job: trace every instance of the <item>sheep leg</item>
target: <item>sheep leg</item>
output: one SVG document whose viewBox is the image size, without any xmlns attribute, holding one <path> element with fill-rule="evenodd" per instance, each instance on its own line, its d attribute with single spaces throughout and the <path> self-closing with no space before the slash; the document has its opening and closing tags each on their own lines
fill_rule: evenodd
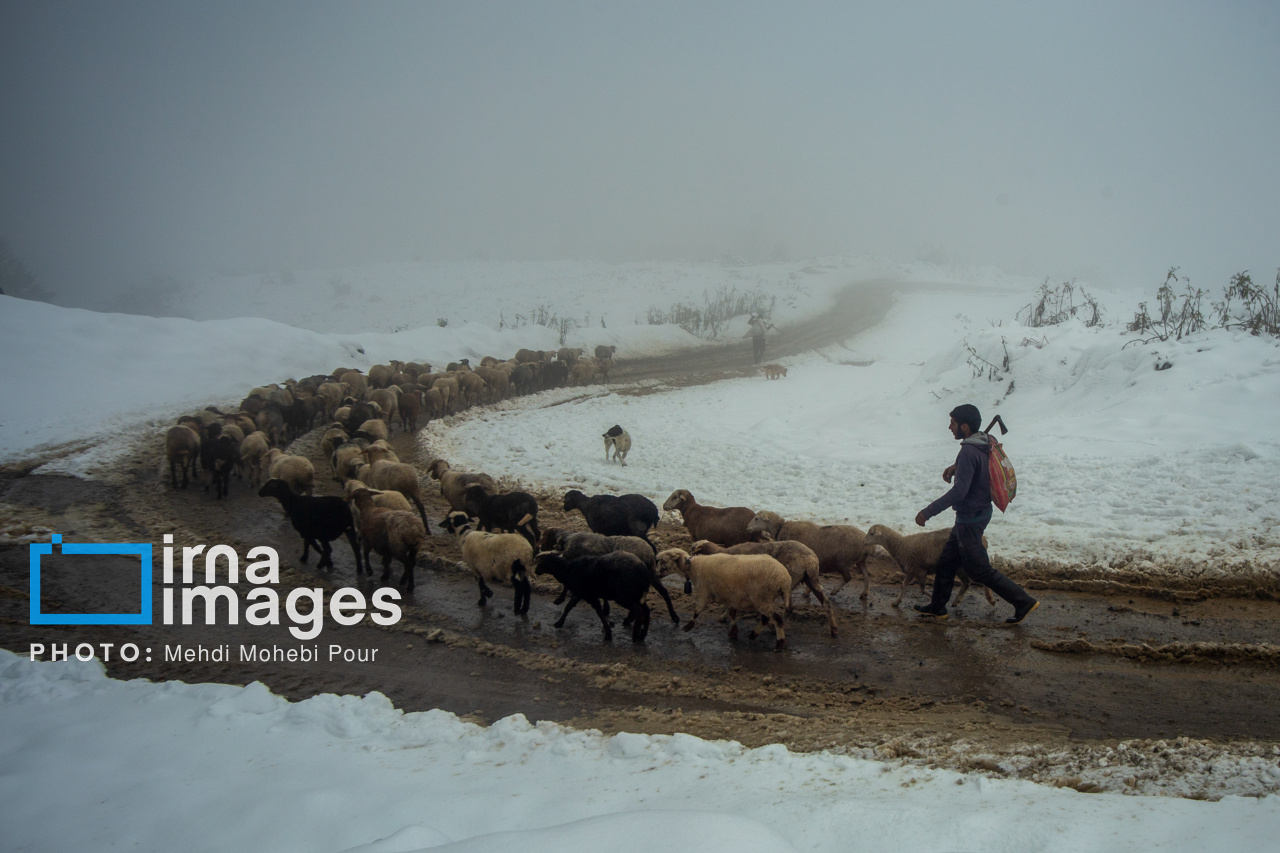
<svg viewBox="0 0 1280 853">
<path fill-rule="evenodd" d="M 357 575 L 361 574 L 364 567 L 362 567 L 360 553 L 357 539 L 354 527 L 348 527 L 344 532 L 346 537 L 350 544 L 356 564 L 357 570 Z M 368 571 L 371 575 L 371 570 Z"/>
<path fill-rule="evenodd" d="M 569 613 L 581 599 L 576 594 L 572 594 L 566 607 L 557 621 L 552 626 L 558 629 L 562 628 Z M 596 607 L 599 608 L 597 603 Z"/>
<path fill-rule="evenodd" d="M 668 590 L 656 575 L 651 578 L 651 585 L 658 593 L 665 603 L 672 623 L 678 625 L 680 620 L 674 606 Z"/>
<path fill-rule="evenodd" d="M 410 495 L 419 512 L 424 525 L 425 531 L 428 535 L 431 535 L 430 526 L 425 511 L 425 507 L 417 495 Z"/>
<path fill-rule="evenodd" d="M 848 568 L 841 568 L 838 572 L 842 579 L 829 594 L 829 598 L 833 599 L 852 579 L 852 575 Z"/>
<path fill-rule="evenodd" d="M 526 615 L 529 608 L 531 597 L 531 584 L 525 576 L 519 576 L 513 575 L 512 582 L 515 593 L 514 610 L 515 615 Z"/>
<path fill-rule="evenodd" d="M 727 608 L 727 614 L 731 622 L 731 626 L 728 635 L 730 640 L 736 640 L 739 635 L 739 630 L 737 622 L 737 611 L 733 608 Z M 754 636 L 754 631 L 752 633 Z"/>
<path fill-rule="evenodd" d="M 634 643 L 642 642 L 647 634 L 650 622 L 651 612 L 647 604 L 640 602 L 631 612 L 631 617 L 633 621 L 632 639 Z"/>
<path fill-rule="evenodd" d="M 602 605 L 599 599 L 587 599 L 595 609 L 601 620 L 603 629 L 605 642 L 611 642 L 612 638 L 612 631 L 609 622 L 607 612 Z"/>
<path fill-rule="evenodd" d="M 381 584 L 385 585 L 389 582 L 391 569 L 391 564 L 392 558 L 390 554 L 382 555 L 383 573 L 380 579 Z"/>
<path fill-rule="evenodd" d="M 404 570 L 398 583 L 398 586 L 410 591 L 414 589 L 415 585 L 415 576 L 416 550 L 411 550 L 406 556 L 404 560 Z"/>
<path fill-rule="evenodd" d="M 966 595 L 971 585 L 971 581 L 966 574 L 961 571 L 956 573 L 960 583 L 960 587 L 956 597 L 950 606 L 955 607 L 959 605 Z"/>
<path fill-rule="evenodd" d="M 492 591 L 487 585 L 483 577 L 477 573 L 476 575 L 480 592 L 480 598 L 477 606 L 482 607 L 486 606 L 487 599 L 493 595 Z M 556 627 L 560 627 L 558 624 Z"/>
<path fill-rule="evenodd" d="M 829 598 L 824 595 L 818 578 L 812 578 L 806 574 L 802 579 L 807 588 L 807 592 L 811 592 L 816 597 L 827 613 L 829 628 L 832 637 L 838 636 L 838 625 L 836 621 L 832 604 Z"/>
<path fill-rule="evenodd" d="M 865 602 L 868 598 L 871 581 L 870 573 L 867 564 L 865 553 L 863 557 L 856 565 L 861 571 L 864 581 L 864 588 L 859 598 Z"/>
<path fill-rule="evenodd" d="M 333 568 L 332 553 L 332 547 L 328 541 L 324 541 L 317 539 L 316 541 L 317 549 L 320 553 L 321 557 L 317 564 L 317 569 Z"/>
<path fill-rule="evenodd" d="M 553 601 L 553 605 L 559 606 L 564 603 L 568 595 L 568 588 L 562 585 L 560 593 L 557 598 Z"/>
<path fill-rule="evenodd" d="M 773 618 L 777 640 L 775 646 L 775 651 L 781 651 L 785 649 L 786 643 L 784 625 L 784 620 L 782 615 L 775 612 Z"/>
<path fill-rule="evenodd" d="M 916 575 L 919 570 L 914 568 L 908 568 L 903 570 L 903 575 L 898 596 L 892 603 L 892 607 L 898 607 L 903 599 L 907 587 L 912 583 L 916 582 Z M 921 573 L 921 588 L 923 591 L 923 573 Z"/>
</svg>

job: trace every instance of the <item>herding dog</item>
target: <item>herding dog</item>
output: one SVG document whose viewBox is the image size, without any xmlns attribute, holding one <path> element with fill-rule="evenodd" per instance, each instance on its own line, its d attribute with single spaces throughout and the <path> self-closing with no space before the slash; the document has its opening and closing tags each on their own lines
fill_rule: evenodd
<svg viewBox="0 0 1280 853">
<path fill-rule="evenodd" d="M 615 425 L 603 434 L 606 461 L 610 461 L 610 450 L 613 450 L 615 460 L 626 466 L 626 456 L 631 447 L 631 436 L 621 426 Z"/>
<path fill-rule="evenodd" d="M 778 379 L 787 376 L 787 369 L 780 365 L 772 363 L 765 365 L 761 368 L 767 380 L 768 379 Z"/>
</svg>

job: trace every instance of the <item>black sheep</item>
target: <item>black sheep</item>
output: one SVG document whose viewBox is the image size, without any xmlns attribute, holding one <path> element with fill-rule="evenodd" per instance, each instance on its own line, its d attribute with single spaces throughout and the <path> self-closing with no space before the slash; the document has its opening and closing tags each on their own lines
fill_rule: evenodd
<svg viewBox="0 0 1280 853">
<path fill-rule="evenodd" d="M 495 529 L 520 533 L 534 546 L 541 535 L 537 521 L 538 506 L 536 500 L 531 494 L 519 491 L 503 494 L 490 495 L 482 485 L 474 484 L 464 490 L 463 499 L 464 508 L 468 514 L 477 518 L 479 528 L 492 533 Z"/>
<path fill-rule="evenodd" d="M 342 498 L 334 496 L 297 496 L 284 480 L 270 479 L 258 491 L 259 496 L 277 498 L 295 530 L 303 537 L 304 549 L 299 561 L 306 563 L 310 548 L 314 547 L 321 556 L 316 568 L 333 568 L 331 541 L 345 534 L 351 546 L 356 563 L 358 575 L 364 570 L 352 515 L 348 506 Z"/>
<path fill-rule="evenodd" d="M 205 440 L 201 446 L 201 466 L 211 472 L 211 481 L 215 488 L 215 498 L 220 499 L 228 493 L 231 472 L 240 464 L 238 430 L 235 435 L 223 431 L 222 426 L 216 422 L 208 426 Z"/>
<path fill-rule="evenodd" d="M 647 540 L 648 531 L 658 524 L 659 514 L 657 507 L 651 500 L 639 494 L 586 496 L 579 490 L 571 490 L 565 494 L 563 509 L 567 512 L 577 509 L 581 511 L 590 530 L 606 536 L 635 536 Z"/>
<path fill-rule="evenodd" d="M 653 589 L 663 598 L 673 623 L 679 624 L 679 619 L 667 589 L 658 576 L 654 567 L 655 557 L 652 543 L 638 537 L 611 537 L 585 531 L 573 532 L 556 528 L 547 528 L 537 546 L 540 551 L 558 551 L 567 559 L 585 556 L 596 556 L 618 551 L 626 551 L 640 558 L 649 570 L 651 575 L 650 582 Z M 567 587 L 553 603 L 558 605 L 563 603 L 568 594 Z"/>
<path fill-rule="evenodd" d="M 357 402 L 351 405 L 349 414 L 343 425 L 349 435 L 355 435 L 366 421 L 376 419 L 380 417 L 378 408 L 367 402 Z"/>
<path fill-rule="evenodd" d="M 570 595 L 569 603 L 553 627 L 562 628 L 569 613 L 579 601 L 586 601 L 595 609 L 601 620 L 606 643 L 612 640 L 612 632 L 608 617 L 610 600 L 628 610 L 628 619 L 631 623 L 633 642 L 638 643 L 643 641 L 648 632 L 651 612 L 644 598 L 650 586 L 651 570 L 635 555 L 625 552 L 614 552 L 604 555 L 566 560 L 559 554 L 544 552 L 537 557 L 537 573 L 550 575 L 565 586 Z"/>
</svg>

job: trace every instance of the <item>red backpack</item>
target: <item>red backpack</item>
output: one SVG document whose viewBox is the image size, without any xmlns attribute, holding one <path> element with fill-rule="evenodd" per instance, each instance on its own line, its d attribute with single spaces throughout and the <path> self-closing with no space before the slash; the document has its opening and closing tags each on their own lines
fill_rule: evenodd
<svg viewBox="0 0 1280 853">
<path fill-rule="evenodd" d="M 1016 495 L 1017 483 L 1014 467 L 1000 444 L 991 433 L 992 427 L 998 425 L 1003 436 L 1008 430 L 998 414 L 988 426 L 986 431 L 991 450 L 989 458 L 989 466 L 991 498 L 996 507 L 1003 513 Z"/>
</svg>

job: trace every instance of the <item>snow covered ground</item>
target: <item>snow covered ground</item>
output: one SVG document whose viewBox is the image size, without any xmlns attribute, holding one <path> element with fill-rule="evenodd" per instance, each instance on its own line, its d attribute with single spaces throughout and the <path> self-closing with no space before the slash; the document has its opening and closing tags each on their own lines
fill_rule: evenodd
<svg viewBox="0 0 1280 853">
<path fill-rule="evenodd" d="M 246 687 L 110 681 L 93 662 L 33 663 L 0 650 L 0 821 L 7 850 L 185 850 L 357 851 L 391 853 L 424 849 L 494 853 L 617 851 L 875 851 L 1182 851 L 1267 849 L 1280 831 L 1280 799 L 1227 797 L 1217 802 L 1098 794 L 830 754 L 793 754 L 780 745 L 754 749 L 687 736 L 607 735 L 544 723 L 533 726 L 518 714 L 482 728 L 441 711 L 401 714 L 379 693 L 363 697 L 324 695 L 291 704 L 256 683 Z"/>
<path fill-rule="evenodd" d="M 1019 497 L 988 531 L 994 552 L 1005 559 L 1190 573 L 1273 573 L 1278 569 L 1280 348 L 1275 340 L 1216 330 L 1176 342 L 1131 346 L 1119 330 L 1142 296 L 1096 292 L 1110 325 L 1026 328 L 1014 319 L 1040 282 L 983 271 L 958 271 L 847 257 L 772 266 L 638 264 L 418 265 L 288 277 L 210 280 L 173 306 L 194 320 L 105 315 L 0 297 L 0 342 L 7 409 L 0 418 L 0 459 L 52 453 L 46 442 L 85 445 L 42 468 L 92 477 L 121 445 L 189 408 L 237 401 L 255 384 L 398 358 L 435 362 L 558 345 L 557 329 L 516 321 L 538 310 L 575 318 L 568 345 L 615 344 L 620 359 L 698 343 L 679 327 L 647 324 L 647 313 L 731 287 L 777 296 L 772 321 L 779 326 L 821 313 L 836 289 L 880 277 L 927 286 L 904 294 L 883 324 L 822 352 L 787 359 L 785 380 L 754 378 L 638 396 L 619 396 L 603 386 L 550 392 L 431 424 L 422 437 L 435 455 L 537 486 L 644 492 L 660 503 L 675 488 L 689 488 L 702 502 L 744 504 L 794 517 L 908 528 L 916 511 L 945 490 L 939 472 L 955 458 L 946 412 L 964 401 L 1011 426 L 1004 444 L 1018 467 Z M 914 850 L 1244 849 L 1268 843 L 1280 829 L 1276 798 L 1192 800 L 1096 795 L 831 755 L 798 755 L 689 738 L 574 732 L 512 718 L 482 729 L 440 712 L 401 715 L 381 697 L 319 697 L 292 705 L 262 689 L 105 680 L 97 663 L 34 663 L 0 653 L 0 826 L 13 849 L 80 849 L 129 844 L 145 849 L 451 850 L 562 849 Z M 636 441 L 626 468 L 605 462 L 599 434 L 618 422 Z M 1275 759 L 1217 770 L 1280 778 Z M 741 316 L 720 333 L 749 359 Z M 304 291 L 314 277 L 333 292 Z"/>
</svg>

